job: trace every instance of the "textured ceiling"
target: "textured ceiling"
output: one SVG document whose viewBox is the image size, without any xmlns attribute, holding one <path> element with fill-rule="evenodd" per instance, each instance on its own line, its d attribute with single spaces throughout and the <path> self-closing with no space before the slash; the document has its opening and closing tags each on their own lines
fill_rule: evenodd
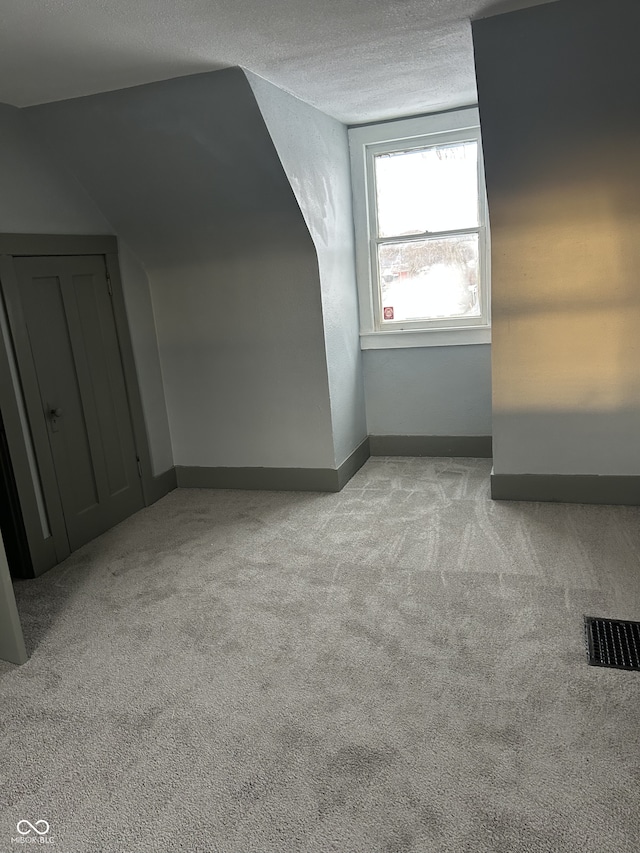
<svg viewBox="0 0 640 853">
<path fill-rule="evenodd" d="M 241 65 L 325 112 L 350 124 L 472 103 L 476 95 L 469 19 L 550 0 L 317 0 L 2 0 L 0 39 L 0 102 L 23 106 L 85 95 L 232 65 Z"/>
</svg>

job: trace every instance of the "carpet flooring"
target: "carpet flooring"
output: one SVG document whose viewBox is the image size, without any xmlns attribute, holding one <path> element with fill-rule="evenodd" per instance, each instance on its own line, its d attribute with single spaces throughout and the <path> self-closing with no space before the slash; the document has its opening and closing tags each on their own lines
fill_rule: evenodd
<svg viewBox="0 0 640 853">
<path fill-rule="evenodd" d="M 46 820 L 59 853 L 176 853 L 548 853 L 635 853 L 640 847 L 640 674 L 586 665 L 582 614 L 640 619 L 640 508 L 493 502 L 489 498 L 490 460 L 371 458 L 340 494 L 178 490 L 106 533 L 38 580 L 15 584 L 31 660 L 21 668 L 0 663 L 0 851 L 18 850 L 16 822 Z"/>
</svg>

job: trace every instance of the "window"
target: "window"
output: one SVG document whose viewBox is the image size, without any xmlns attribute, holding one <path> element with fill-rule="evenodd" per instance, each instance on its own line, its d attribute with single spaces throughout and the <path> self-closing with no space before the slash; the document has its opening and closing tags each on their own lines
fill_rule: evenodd
<svg viewBox="0 0 640 853">
<path fill-rule="evenodd" d="M 352 163 L 358 283 L 360 299 L 362 348 L 442 345 L 490 342 L 488 222 L 477 109 L 473 108 L 411 119 L 353 128 L 349 131 Z"/>
</svg>

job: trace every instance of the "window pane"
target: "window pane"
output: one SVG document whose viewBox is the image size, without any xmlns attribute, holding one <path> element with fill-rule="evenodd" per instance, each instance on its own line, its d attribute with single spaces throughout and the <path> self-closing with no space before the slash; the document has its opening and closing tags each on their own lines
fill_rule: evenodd
<svg viewBox="0 0 640 853">
<path fill-rule="evenodd" d="M 478 227 L 478 213 L 477 142 L 473 141 L 450 145 L 434 146 L 413 151 L 379 155 L 374 157 L 378 212 L 378 237 L 388 237 Z"/>
<path fill-rule="evenodd" d="M 472 234 L 445 238 L 424 240 L 407 243 L 390 243 L 379 246 L 378 253 L 383 322 L 446 318 L 451 317 L 481 317 L 478 287 L 478 234 Z"/>
</svg>

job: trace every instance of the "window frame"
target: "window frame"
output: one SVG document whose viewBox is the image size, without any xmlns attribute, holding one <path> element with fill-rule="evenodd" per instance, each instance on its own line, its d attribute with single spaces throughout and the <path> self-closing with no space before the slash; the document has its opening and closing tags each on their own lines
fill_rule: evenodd
<svg viewBox="0 0 640 853">
<path fill-rule="evenodd" d="M 356 251 L 356 271 L 359 299 L 362 349 L 489 343 L 491 339 L 490 312 L 490 236 L 478 107 L 472 107 L 440 113 L 349 128 Z M 379 154 L 466 141 L 478 141 L 478 227 L 402 237 L 382 238 L 378 237 L 374 157 Z M 397 242 L 402 243 L 477 232 L 479 245 L 480 318 L 443 318 L 435 320 L 385 321 L 383 327 L 377 251 L 380 244 Z"/>
</svg>

